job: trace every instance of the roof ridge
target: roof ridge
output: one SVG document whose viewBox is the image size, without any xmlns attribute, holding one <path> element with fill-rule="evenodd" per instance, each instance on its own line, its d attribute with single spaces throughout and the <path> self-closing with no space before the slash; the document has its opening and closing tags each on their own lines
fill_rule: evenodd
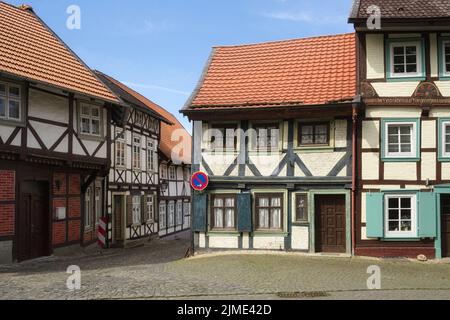
<svg viewBox="0 0 450 320">
<path fill-rule="evenodd" d="M 296 38 L 280 40 L 269 41 L 254 43 L 247 44 L 233 45 L 225 45 L 213 46 L 214 49 L 226 48 L 243 47 L 255 46 L 267 44 L 275 44 L 287 42 L 291 42 L 305 40 L 319 39 L 326 38 L 342 37 L 344 36 L 355 35 L 355 32 L 349 32 L 347 33 L 336 34 L 328 35 L 323 35 L 307 37 L 300 38 Z"/>
</svg>

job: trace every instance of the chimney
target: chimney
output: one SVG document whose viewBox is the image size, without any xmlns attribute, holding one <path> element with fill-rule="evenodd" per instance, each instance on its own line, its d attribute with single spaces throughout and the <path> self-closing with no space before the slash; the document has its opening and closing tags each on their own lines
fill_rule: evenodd
<svg viewBox="0 0 450 320">
<path fill-rule="evenodd" d="M 34 11 L 31 5 L 23 4 L 18 7 L 20 10 L 27 11 L 34 13 Z"/>
</svg>

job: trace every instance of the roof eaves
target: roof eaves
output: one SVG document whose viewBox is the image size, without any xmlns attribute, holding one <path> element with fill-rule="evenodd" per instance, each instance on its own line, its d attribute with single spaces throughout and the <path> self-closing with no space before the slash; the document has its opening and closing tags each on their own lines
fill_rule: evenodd
<svg viewBox="0 0 450 320">
<path fill-rule="evenodd" d="M 352 5 L 350 14 L 348 22 L 351 23 L 353 19 L 357 19 L 358 17 L 361 4 L 361 0 L 353 0 L 353 4 Z"/>
<path fill-rule="evenodd" d="M 34 10 L 27 10 L 46 28 L 47 28 L 50 33 L 69 51 L 85 68 L 88 72 L 90 72 L 93 77 L 98 81 L 99 85 L 102 85 L 111 95 L 117 99 L 117 101 L 109 101 L 107 102 L 119 103 L 123 103 L 123 101 L 118 97 L 106 86 L 103 83 L 87 65 L 62 39 L 36 14 Z M 110 100 L 102 97 L 97 97 L 97 99 L 108 100 Z"/>
<path fill-rule="evenodd" d="M 202 87 L 213 60 L 216 50 L 216 48 L 213 48 L 206 63 L 204 67 L 201 75 L 196 87 L 188 99 L 183 107 L 180 111 L 180 113 L 182 113 L 187 110 L 191 109 L 192 104 L 199 92 Z"/>
</svg>

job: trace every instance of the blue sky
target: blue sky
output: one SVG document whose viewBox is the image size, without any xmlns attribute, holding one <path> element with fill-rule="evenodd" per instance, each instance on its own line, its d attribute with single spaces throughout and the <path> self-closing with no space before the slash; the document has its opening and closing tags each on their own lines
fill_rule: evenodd
<svg viewBox="0 0 450 320">
<path fill-rule="evenodd" d="M 189 131 L 191 127 L 187 120 L 178 112 L 196 85 L 212 46 L 251 43 L 329 34 L 352 32 L 352 27 L 346 22 L 352 0 L 153 0 L 27 0 L 10 1 L 11 4 L 19 5 L 25 2 L 33 6 L 36 12 L 90 67 L 104 72 L 125 83 L 167 109 L 179 118 Z M 66 11 L 69 6 L 75 4 L 81 8 L 81 30 L 70 30 L 65 26 L 68 15 Z"/>
</svg>

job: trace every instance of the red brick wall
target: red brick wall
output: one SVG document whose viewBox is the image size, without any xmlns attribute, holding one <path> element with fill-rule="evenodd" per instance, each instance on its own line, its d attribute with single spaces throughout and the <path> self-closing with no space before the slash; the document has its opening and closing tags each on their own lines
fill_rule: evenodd
<svg viewBox="0 0 450 320">
<path fill-rule="evenodd" d="M 15 233 L 15 205 L 13 204 L 0 204 L 0 236 L 13 236 Z"/>
<path fill-rule="evenodd" d="M 76 197 L 74 198 L 70 197 L 68 201 L 68 217 L 71 218 L 80 218 L 81 216 L 81 202 L 80 197 Z"/>
<path fill-rule="evenodd" d="M 81 240 L 80 239 L 81 220 L 74 220 L 73 221 L 69 221 L 68 234 L 68 241 L 72 242 Z"/>
<path fill-rule="evenodd" d="M 15 171 L 11 170 L 0 170 L 0 236 L 14 236 L 15 232 Z"/>
<path fill-rule="evenodd" d="M 67 192 L 67 177 L 65 173 L 56 173 L 54 174 L 53 183 L 53 194 L 56 195 L 65 195 Z"/>
<path fill-rule="evenodd" d="M 66 222 L 64 221 L 60 222 L 54 222 L 53 225 L 53 245 L 60 245 L 65 243 L 66 241 Z"/>
<path fill-rule="evenodd" d="M 72 195 L 79 195 L 81 187 L 80 186 L 80 175 L 76 174 L 77 175 L 72 174 L 70 175 L 69 176 L 69 194 Z"/>
<path fill-rule="evenodd" d="M 14 201 L 15 199 L 15 172 L 11 170 L 0 170 L 0 201 Z"/>
</svg>

